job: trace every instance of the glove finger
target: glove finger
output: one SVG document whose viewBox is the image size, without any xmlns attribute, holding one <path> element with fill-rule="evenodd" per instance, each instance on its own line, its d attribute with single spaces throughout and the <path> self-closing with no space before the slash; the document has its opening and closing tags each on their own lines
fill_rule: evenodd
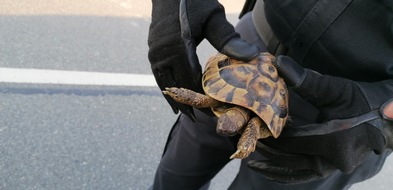
<svg viewBox="0 0 393 190">
<path fill-rule="evenodd" d="M 249 61 L 259 55 L 260 51 L 260 50 L 257 46 L 249 44 L 240 38 L 236 37 L 228 41 L 222 49 L 221 52 L 222 53 L 230 57 L 240 60 L 245 61 Z"/>
<path fill-rule="evenodd" d="M 255 45 L 250 44 L 245 41 L 241 39 L 239 34 L 235 32 L 233 25 L 228 22 L 225 17 L 225 13 L 223 11 L 212 15 L 208 20 L 205 26 L 205 36 L 208 41 L 220 52 L 230 57 L 240 60 L 245 61 L 249 61 L 251 60 L 260 54 L 260 49 Z"/>
<path fill-rule="evenodd" d="M 352 115 L 359 114 L 353 114 L 354 110 L 359 110 L 359 113 L 363 113 L 368 111 L 364 96 L 355 82 L 347 79 L 326 75 L 322 75 L 314 71 L 302 67 L 289 57 L 285 56 L 279 56 L 275 61 L 279 73 L 284 79 L 288 86 L 290 86 L 295 92 L 321 110 L 325 116 L 325 120 L 350 117 Z"/>
<path fill-rule="evenodd" d="M 224 8 L 217 0 L 199 1 L 181 0 L 180 10 L 180 14 L 186 11 L 187 17 L 190 24 L 190 31 L 192 31 L 193 37 L 198 39 L 202 36 L 206 38 L 216 49 L 220 51 L 229 40 L 235 37 L 241 36 L 237 33 L 236 33 L 232 24 L 227 21 Z M 187 5 L 182 6 L 183 1 Z M 181 7 L 186 7 L 185 11 Z"/>
<path fill-rule="evenodd" d="M 278 71 L 281 77 L 283 77 L 285 81 L 288 86 L 295 89 L 299 87 L 303 82 L 305 80 L 306 74 L 306 69 L 305 69 L 299 65 L 291 58 L 287 56 L 278 56 L 273 62 L 277 68 Z"/>
<path fill-rule="evenodd" d="M 332 99 L 336 99 L 340 95 L 335 92 L 338 91 L 343 91 L 347 90 L 348 86 L 351 86 L 350 81 L 343 78 L 329 76 L 327 75 L 322 75 L 312 70 L 306 69 L 301 66 L 295 61 L 291 58 L 287 56 L 278 56 L 274 62 L 276 65 L 281 77 L 287 82 L 288 86 L 292 88 L 297 92 L 302 92 L 304 95 L 306 91 L 310 93 L 304 96 L 312 100 L 317 101 L 331 97 L 333 95 Z"/>
<path fill-rule="evenodd" d="M 321 176 L 319 175 L 315 172 L 311 170 L 295 170 L 284 167 L 277 165 L 270 161 L 265 161 L 261 160 L 257 161 L 256 160 L 252 160 L 248 162 L 248 167 L 257 172 L 262 174 L 263 175 L 269 180 L 287 184 L 294 184 L 305 183 L 321 179 Z"/>
<path fill-rule="evenodd" d="M 231 57 L 239 60 L 248 61 L 257 56 L 261 52 L 257 46 L 249 44 L 240 38 L 239 34 L 235 32 L 233 25 L 226 20 L 224 8 L 217 0 L 210 0 L 209 2 L 201 1 L 193 1 L 181 0 L 180 5 L 180 21 L 182 32 L 182 37 L 185 44 L 198 44 L 203 37 L 207 39 L 218 51 Z M 197 23 L 205 23 L 201 25 Z"/>
</svg>

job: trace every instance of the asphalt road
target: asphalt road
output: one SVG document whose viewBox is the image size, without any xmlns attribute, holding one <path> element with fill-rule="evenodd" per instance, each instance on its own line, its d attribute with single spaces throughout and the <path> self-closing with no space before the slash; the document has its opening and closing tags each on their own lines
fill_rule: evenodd
<svg viewBox="0 0 393 190">
<path fill-rule="evenodd" d="M 176 118 L 156 87 L 144 86 L 105 85 L 83 85 L 63 84 L 60 80 L 58 84 L 47 84 L 0 82 L 0 190 L 53 189 L 63 190 L 76 189 L 146 189 L 151 183 L 169 131 Z M 37 69 L 64 71 L 72 71 L 137 74 L 151 75 L 147 55 L 147 32 L 150 21 L 151 1 L 131 0 L 86 0 L 82 2 L 77 0 L 3 0 L 0 6 L 0 68 Z M 372 179 L 355 186 L 351 189 L 363 190 L 368 189 L 391 189 L 389 177 L 393 175 L 391 157 L 387 162 L 382 172 Z M 225 189 L 236 173 L 239 163 L 236 159 L 213 179 L 211 189 Z M 220 1 L 226 6 L 229 19 L 235 23 L 243 1 L 226 1 Z M 197 49 L 202 63 L 216 51 L 205 42 Z"/>
</svg>

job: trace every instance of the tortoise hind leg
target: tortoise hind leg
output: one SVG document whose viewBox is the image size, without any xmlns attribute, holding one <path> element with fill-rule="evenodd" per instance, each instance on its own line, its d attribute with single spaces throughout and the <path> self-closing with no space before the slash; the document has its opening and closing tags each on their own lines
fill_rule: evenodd
<svg viewBox="0 0 393 190">
<path fill-rule="evenodd" d="M 161 91 L 164 93 L 162 94 L 168 95 L 176 101 L 180 103 L 189 105 L 198 108 L 216 107 L 220 102 L 210 97 L 203 94 L 198 93 L 188 89 L 182 88 L 170 87 L 172 88 L 165 88 L 165 91 Z"/>
<path fill-rule="evenodd" d="M 256 144 L 258 140 L 258 139 L 265 138 L 272 136 L 271 132 L 269 130 L 262 120 L 258 117 L 253 117 L 248 123 L 244 131 L 241 136 L 237 145 L 237 149 L 239 149 L 229 158 L 231 159 L 235 158 L 242 159 L 247 158 L 250 153 L 255 151 Z"/>
</svg>

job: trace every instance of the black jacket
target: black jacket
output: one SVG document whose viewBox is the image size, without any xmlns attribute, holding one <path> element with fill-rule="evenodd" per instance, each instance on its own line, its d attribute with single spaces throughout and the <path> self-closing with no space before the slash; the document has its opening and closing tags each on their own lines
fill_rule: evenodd
<svg viewBox="0 0 393 190">
<path fill-rule="evenodd" d="M 334 8 L 345 0 L 332 0 L 328 1 L 318 0 L 299 1 L 297 0 L 265 0 L 266 14 L 268 21 L 279 40 L 289 48 L 289 53 L 296 61 L 304 66 L 317 71 L 321 73 L 343 77 L 359 81 L 379 81 L 393 78 L 393 1 L 389 0 L 353 0 L 331 24 L 317 36 L 316 41 L 312 41 L 312 36 L 315 29 L 321 26 L 320 20 L 325 19 L 327 10 Z M 312 14 L 316 17 L 323 17 L 321 18 L 315 18 L 316 22 L 311 19 L 305 20 L 306 16 Z M 304 56 L 299 54 L 304 51 Z"/>
<path fill-rule="evenodd" d="M 346 78 L 357 81 L 366 82 L 369 87 L 370 107 L 374 110 L 393 97 L 393 1 L 389 0 L 310 0 L 306 1 L 290 0 L 265 0 L 265 10 L 267 19 L 277 37 L 289 50 L 288 54 L 304 67 L 312 69 L 321 73 Z"/>
</svg>

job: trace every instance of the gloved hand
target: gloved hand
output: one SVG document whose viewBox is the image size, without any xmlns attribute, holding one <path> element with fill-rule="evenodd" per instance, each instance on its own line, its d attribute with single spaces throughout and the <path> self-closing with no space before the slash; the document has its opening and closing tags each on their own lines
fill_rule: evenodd
<svg viewBox="0 0 393 190">
<path fill-rule="evenodd" d="M 279 73 L 293 90 L 320 110 L 322 123 L 316 123 L 303 126 L 287 126 L 278 139 L 266 139 L 258 143 L 256 150 L 270 160 L 249 162 L 249 167 L 263 174 L 269 179 L 285 183 L 305 183 L 326 177 L 337 169 L 345 173 L 350 173 L 363 162 L 370 153 L 382 154 L 387 148 L 393 149 L 393 98 L 393 80 L 370 83 L 357 82 L 333 76 L 321 75 L 311 70 L 303 68 L 290 58 L 285 56 L 279 56 L 275 61 Z"/>
<path fill-rule="evenodd" d="M 148 40 L 149 50 L 148 56 L 151 63 L 152 70 L 158 84 L 163 91 L 165 87 L 181 87 L 193 90 L 199 92 L 203 92 L 201 84 L 201 69 L 196 52 L 197 45 L 205 38 L 220 52 L 234 58 L 241 60 L 250 60 L 259 54 L 259 49 L 255 46 L 247 44 L 245 41 L 241 40 L 239 34 L 235 32 L 234 27 L 226 20 L 223 6 L 216 0 L 152 0 L 152 21 L 150 27 Z M 166 97 L 174 112 L 178 114 L 178 109 L 190 117 L 195 120 L 193 112 L 190 106 L 185 105 L 175 102 L 173 99 Z"/>
</svg>

